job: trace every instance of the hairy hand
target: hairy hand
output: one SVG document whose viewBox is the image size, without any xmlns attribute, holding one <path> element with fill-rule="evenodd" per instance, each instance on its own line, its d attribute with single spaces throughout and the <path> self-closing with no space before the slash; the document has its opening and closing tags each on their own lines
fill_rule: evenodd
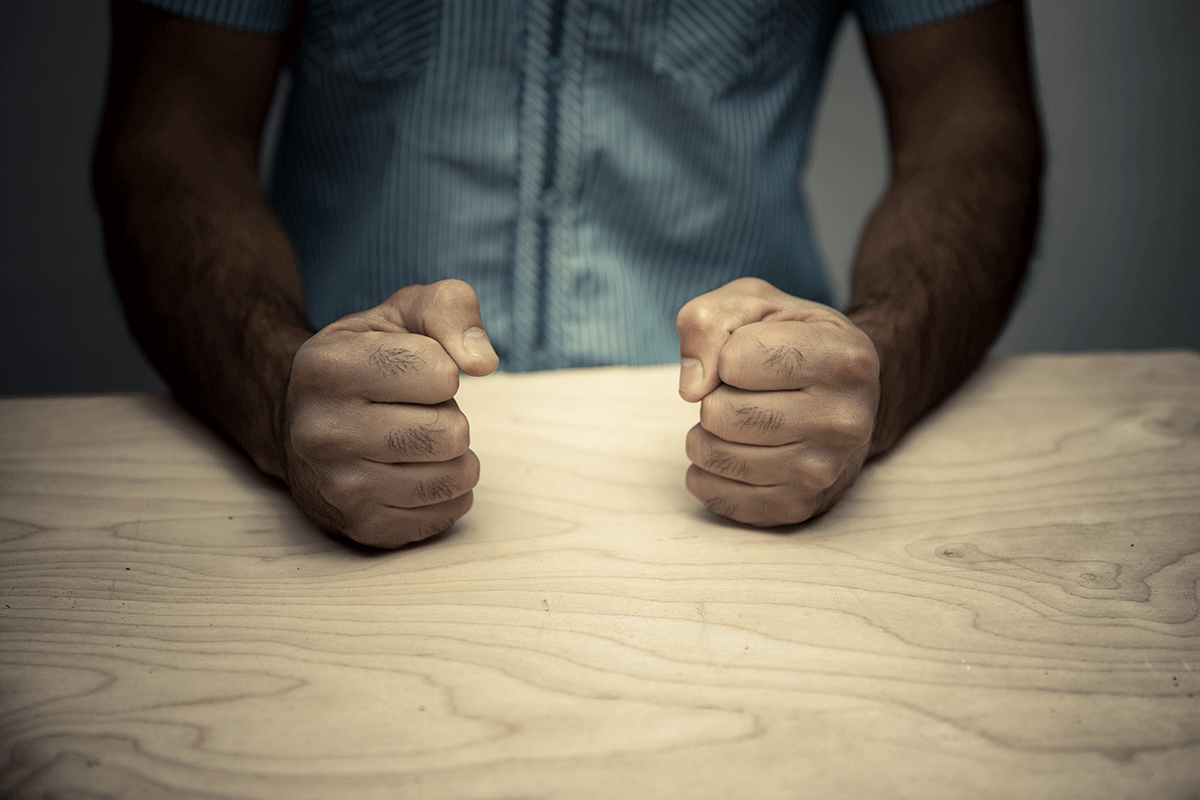
<svg viewBox="0 0 1200 800">
<path fill-rule="evenodd" d="M 460 280 L 404 288 L 378 307 L 344 317 L 317 333 L 302 346 L 295 357 L 287 392 L 284 426 L 288 484 L 304 512 L 324 529 L 376 547 L 393 548 L 443 532 L 470 509 L 480 462 L 469 449 L 468 421 L 453 399 L 458 388 L 460 371 L 478 377 L 495 371 L 499 361 L 484 332 L 476 294 Z"/>
<path fill-rule="evenodd" d="M 677 315 L 682 357 L 680 392 L 685 401 L 701 403 L 700 422 L 687 434 L 687 454 L 693 463 L 687 474 L 688 490 L 715 512 L 737 521 L 763 527 L 799 523 L 829 508 L 856 478 L 867 456 L 879 399 L 879 359 L 872 341 L 844 315 L 824 305 L 787 295 L 762 280 L 744 277 L 691 301 Z"/>
</svg>

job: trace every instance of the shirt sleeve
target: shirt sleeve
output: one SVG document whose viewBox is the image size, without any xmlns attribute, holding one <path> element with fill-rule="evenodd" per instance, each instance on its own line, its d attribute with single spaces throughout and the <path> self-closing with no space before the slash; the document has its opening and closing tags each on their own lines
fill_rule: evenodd
<svg viewBox="0 0 1200 800">
<path fill-rule="evenodd" d="M 988 4 L 995 0 L 854 0 L 853 8 L 865 35 L 878 35 L 921 26 L 961 14 Z"/>
<path fill-rule="evenodd" d="M 286 30 L 291 19 L 293 0 L 139 0 L 149 5 L 179 16 L 202 22 L 256 33 L 281 34 Z"/>
</svg>

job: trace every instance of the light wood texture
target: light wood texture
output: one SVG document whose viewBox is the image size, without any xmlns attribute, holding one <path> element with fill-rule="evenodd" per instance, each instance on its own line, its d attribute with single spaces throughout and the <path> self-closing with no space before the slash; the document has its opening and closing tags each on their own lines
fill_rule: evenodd
<svg viewBox="0 0 1200 800">
<path fill-rule="evenodd" d="M 816 523 L 766 533 L 725 523 L 700 508 L 683 487 L 683 436 L 698 414 L 675 395 L 675 369 L 610 369 L 468 380 L 459 394 L 484 471 L 471 514 L 435 542 L 389 554 L 363 554 L 313 532 L 283 493 L 165 399 L 141 396 L 5 400 L 0 409 L 0 797 L 233 798 L 1195 798 L 1200 786 L 1200 355 L 1165 353 L 995 360 L 887 458 L 869 467 L 846 500 Z"/>
</svg>

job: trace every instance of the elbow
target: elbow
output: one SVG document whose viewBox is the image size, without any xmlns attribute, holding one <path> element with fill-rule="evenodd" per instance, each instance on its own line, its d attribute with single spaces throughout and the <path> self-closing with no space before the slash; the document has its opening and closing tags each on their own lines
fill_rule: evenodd
<svg viewBox="0 0 1200 800">
<path fill-rule="evenodd" d="M 1024 261 L 1031 260 L 1036 253 L 1042 218 L 1044 186 L 1047 156 L 1046 145 L 1043 129 L 1036 111 L 1031 110 L 1024 150 L 1026 155 L 1027 173 L 1027 191 L 1023 224 Z"/>
<path fill-rule="evenodd" d="M 109 120 L 105 118 L 102 122 L 92 149 L 89 173 L 89 182 L 92 199 L 103 223 L 107 227 L 112 220 L 118 204 L 117 188 L 119 184 L 119 139 L 113 130 Z"/>
</svg>

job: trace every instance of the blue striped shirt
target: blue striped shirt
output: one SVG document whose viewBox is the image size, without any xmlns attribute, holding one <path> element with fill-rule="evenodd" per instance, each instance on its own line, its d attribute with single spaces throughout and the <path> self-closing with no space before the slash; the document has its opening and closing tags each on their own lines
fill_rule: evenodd
<svg viewBox="0 0 1200 800">
<path fill-rule="evenodd" d="M 738 277 L 757 276 L 794 295 L 828 303 L 830 297 L 799 182 L 827 57 L 845 3 L 833 0 L 312 0 L 293 6 L 291 0 L 146 0 L 168 11 L 215 24 L 274 34 L 297 25 L 298 45 L 290 57 L 293 87 L 270 189 L 271 202 L 295 245 L 308 290 L 310 321 L 316 328 L 381 302 L 402 286 L 458 277 L 475 287 L 490 337 L 506 370 L 673 362 L 680 356 L 674 316 L 686 301 Z M 988 0 L 859 0 L 851 4 L 867 34 L 921 25 L 981 5 Z"/>
</svg>

